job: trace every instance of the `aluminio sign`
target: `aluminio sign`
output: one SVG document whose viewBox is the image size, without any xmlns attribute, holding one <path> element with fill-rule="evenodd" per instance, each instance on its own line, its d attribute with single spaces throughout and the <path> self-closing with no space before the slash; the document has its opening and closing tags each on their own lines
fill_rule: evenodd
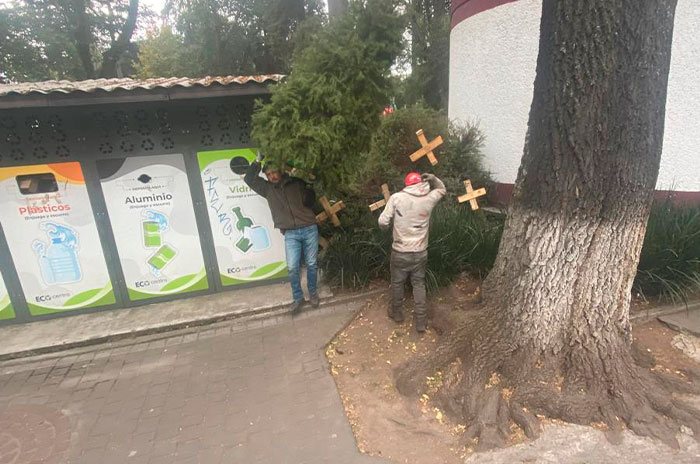
<svg viewBox="0 0 700 464">
<path fill-rule="evenodd" d="M 2 275 L 0 275 L 0 320 L 13 319 L 15 315 L 4 281 Z"/>
<path fill-rule="evenodd" d="M 125 279 L 129 297 L 132 301 L 195 291 L 208 288 L 202 252 L 183 158 L 180 154 L 98 160 L 98 171 Z"/>
<path fill-rule="evenodd" d="M 113 304 L 115 299 L 87 192 L 80 163 L 70 162 L 53 164 L 0 168 L 0 218 L 25 296 L 31 315 L 39 315 Z"/>
<path fill-rule="evenodd" d="M 275 229 L 266 199 L 258 195 L 244 183 L 243 179 L 246 169 L 255 158 L 255 153 L 253 149 L 230 150 L 202 152 L 198 153 L 198 159 L 221 279 L 222 285 L 234 285 L 287 276 L 285 257 L 284 239 L 281 233 Z M 235 174 L 230 168 L 232 160 L 236 170 Z"/>
</svg>

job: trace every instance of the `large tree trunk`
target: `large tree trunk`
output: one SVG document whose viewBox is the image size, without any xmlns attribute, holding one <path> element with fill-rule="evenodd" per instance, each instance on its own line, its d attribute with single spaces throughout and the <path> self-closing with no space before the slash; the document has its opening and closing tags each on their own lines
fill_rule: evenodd
<svg viewBox="0 0 700 464">
<path fill-rule="evenodd" d="M 89 18 L 87 14 L 87 4 L 86 0 L 71 0 L 70 6 L 75 23 L 74 28 L 75 45 L 85 73 L 86 79 L 94 79 L 95 73 L 90 47 L 93 42 L 93 38 Z"/>
<path fill-rule="evenodd" d="M 122 77 L 118 71 L 118 63 L 126 51 L 131 41 L 136 25 L 138 14 L 138 0 L 130 0 L 127 16 L 121 32 L 118 38 L 112 42 L 110 48 L 103 53 L 102 60 L 102 65 L 100 73 L 101 77 L 105 78 Z"/>
<path fill-rule="evenodd" d="M 574 1 L 544 1 L 536 79 L 525 150 L 502 243 L 493 271 L 484 285 L 486 299 L 504 309 L 511 324 L 515 324 L 515 341 L 520 345 L 530 345 L 535 352 L 556 354 L 564 350 L 610 352 L 619 343 L 629 343 L 629 302 L 658 172 L 662 145 L 667 82 L 670 59 L 675 0 L 643 2 L 621 0 L 584 2 Z"/>
<path fill-rule="evenodd" d="M 642 360 L 632 349 L 629 318 L 629 301 L 657 177 L 662 147 L 666 93 L 676 0 L 637 1 L 633 0 L 544 0 L 537 71 L 524 153 L 496 264 L 483 285 L 484 309 L 476 319 L 445 338 L 434 355 L 400 368 L 396 386 L 407 395 L 419 391 L 427 371 L 448 368 L 447 379 L 438 399 L 448 412 L 468 421 L 467 437 L 479 437 L 479 449 L 503 445 L 508 437 L 509 418 L 517 422 L 531 438 L 539 434 L 535 412 L 577 423 L 605 422 L 614 438 L 624 423 L 639 434 L 655 436 L 674 446 L 679 423 L 687 424 L 700 436 L 699 414 L 670 395 L 672 391 L 697 391 L 697 387 L 681 378 L 666 378 L 634 362 Z"/>
</svg>

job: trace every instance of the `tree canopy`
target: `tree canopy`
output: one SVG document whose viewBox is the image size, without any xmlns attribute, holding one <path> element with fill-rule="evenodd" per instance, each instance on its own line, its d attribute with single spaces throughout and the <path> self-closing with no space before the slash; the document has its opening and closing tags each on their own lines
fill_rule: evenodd
<svg viewBox="0 0 700 464">
<path fill-rule="evenodd" d="M 207 75 L 274 73 L 288 74 L 292 68 L 296 49 L 300 49 L 315 35 L 310 32 L 329 25 L 321 0 L 170 0 L 162 12 L 153 12 L 136 0 L 8 0 L 0 9 L 0 79 L 21 82 L 54 79 L 79 80 L 96 77 L 199 77 Z M 436 109 L 446 109 L 449 39 L 449 0 L 402 0 L 396 4 L 403 18 L 401 51 L 393 69 L 394 88 L 390 97 L 401 106 L 422 102 Z M 344 17 L 353 1 L 339 0 L 330 6 L 337 19 Z"/>
<path fill-rule="evenodd" d="M 407 6 L 406 12 L 408 19 L 408 30 L 410 37 L 410 44 L 406 49 L 404 59 L 406 65 L 410 64 L 410 74 L 405 78 L 400 96 L 402 103 L 413 104 L 423 101 L 429 106 L 436 109 L 443 109 L 447 108 L 449 73 L 450 0 L 410 0 Z"/>
<path fill-rule="evenodd" d="M 131 63 L 136 56 L 136 48 L 132 40 L 139 21 L 148 17 L 150 13 L 136 0 L 77 0 L 67 1 L 45 0 L 13 0 L 4 8 L 0 8 L 0 51 L 0 77 L 16 81 L 33 81 L 51 79 L 81 79 L 125 76 L 132 73 Z"/>
<path fill-rule="evenodd" d="M 169 14 L 183 44 L 179 66 L 189 68 L 189 76 L 268 73 L 287 73 L 290 68 L 296 28 L 307 18 L 322 16 L 322 6 L 315 0 L 184 0 L 174 3 Z"/>
</svg>

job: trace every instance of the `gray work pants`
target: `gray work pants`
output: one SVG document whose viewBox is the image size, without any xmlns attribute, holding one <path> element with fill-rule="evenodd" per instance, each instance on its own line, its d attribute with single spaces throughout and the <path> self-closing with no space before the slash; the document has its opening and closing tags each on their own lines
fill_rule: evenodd
<svg viewBox="0 0 700 464">
<path fill-rule="evenodd" d="M 402 309 L 402 303 L 404 295 L 404 289 L 406 280 L 410 276 L 413 292 L 415 307 L 415 318 L 426 318 L 426 311 L 425 268 L 427 260 L 427 250 L 422 252 L 400 252 L 392 250 L 390 265 L 391 270 L 392 306 L 392 311 L 400 312 Z"/>
</svg>

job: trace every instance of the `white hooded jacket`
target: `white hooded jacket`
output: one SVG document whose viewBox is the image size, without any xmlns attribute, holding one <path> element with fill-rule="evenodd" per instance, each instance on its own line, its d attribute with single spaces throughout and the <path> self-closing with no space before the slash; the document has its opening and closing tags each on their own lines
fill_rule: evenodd
<svg viewBox="0 0 700 464">
<path fill-rule="evenodd" d="M 409 186 L 391 196 L 378 220 L 379 226 L 386 229 L 393 219 L 393 250 L 400 252 L 421 252 L 427 249 L 429 236 L 429 224 L 431 212 L 438 202 L 446 193 L 446 189 L 443 183 L 437 177 L 431 176 L 428 182 L 423 182 Z"/>
</svg>

